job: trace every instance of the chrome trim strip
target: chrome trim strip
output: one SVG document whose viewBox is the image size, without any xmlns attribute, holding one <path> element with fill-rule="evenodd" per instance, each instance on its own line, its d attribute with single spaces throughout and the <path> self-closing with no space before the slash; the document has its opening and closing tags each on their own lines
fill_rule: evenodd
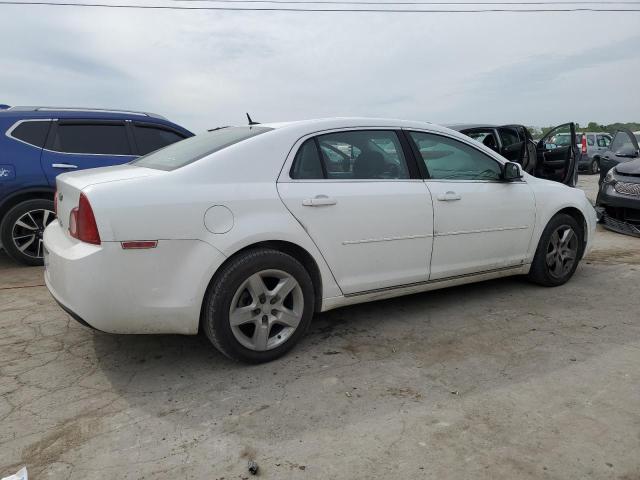
<svg viewBox="0 0 640 480">
<path fill-rule="evenodd" d="M 349 240 L 341 242 L 344 245 L 349 245 L 371 243 L 384 242 L 400 240 L 409 240 L 413 239 L 430 238 L 434 236 L 430 234 L 422 234 L 420 235 L 411 235 L 396 237 L 387 237 L 370 239 L 356 240 Z"/>
<path fill-rule="evenodd" d="M 54 153 L 60 155 L 69 155 L 92 156 L 96 156 L 119 157 L 125 157 L 133 159 L 131 160 L 138 158 L 139 156 L 132 154 L 125 155 L 123 154 L 102 154 L 90 153 L 68 152 L 62 152 L 43 148 L 42 150 L 47 152 Z"/>
<path fill-rule="evenodd" d="M 481 233 L 485 233 L 505 231 L 518 230 L 528 229 L 530 226 L 517 226 L 513 227 L 508 227 L 485 229 L 469 230 L 461 231 L 457 231 L 441 233 L 436 232 L 434 236 L 437 237 L 455 235 L 459 235 Z"/>
<path fill-rule="evenodd" d="M 436 284 L 453 280 L 477 276 L 494 273 L 503 272 L 511 270 L 521 270 L 523 264 L 513 266 L 505 267 L 466 274 L 425 281 L 421 282 L 417 282 L 390 287 L 387 287 L 365 291 L 346 294 L 344 296 L 345 298 L 354 297 L 362 295 L 366 295 L 374 293 L 385 292 L 424 285 Z"/>
<path fill-rule="evenodd" d="M 49 107 L 39 107 L 34 110 L 39 111 L 51 111 L 72 112 L 95 113 L 103 113 L 126 114 L 135 115 L 139 116 L 150 117 L 149 113 L 135 111 L 119 110 L 102 109 L 82 108 L 71 108 L 65 107 L 61 108 Z"/>
</svg>

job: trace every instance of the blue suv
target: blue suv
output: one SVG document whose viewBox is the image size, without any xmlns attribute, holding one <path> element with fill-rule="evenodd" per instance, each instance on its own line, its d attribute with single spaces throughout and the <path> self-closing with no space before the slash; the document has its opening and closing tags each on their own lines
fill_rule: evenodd
<svg viewBox="0 0 640 480">
<path fill-rule="evenodd" d="M 138 112 L 91 109 L 32 107 L 12 107 L 0 106 L 0 243 L 10 257 L 19 262 L 29 265 L 39 265 L 43 264 L 42 237 L 43 230 L 55 217 L 53 200 L 56 176 L 61 172 L 127 163 L 135 158 L 194 135 L 190 132 L 158 115 Z"/>
</svg>

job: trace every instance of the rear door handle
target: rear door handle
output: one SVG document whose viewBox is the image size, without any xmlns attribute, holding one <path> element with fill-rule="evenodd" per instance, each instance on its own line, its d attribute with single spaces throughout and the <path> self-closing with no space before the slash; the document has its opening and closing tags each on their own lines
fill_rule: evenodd
<svg viewBox="0 0 640 480">
<path fill-rule="evenodd" d="M 78 168 L 77 165 L 68 164 L 64 163 L 55 163 L 51 165 L 53 168 L 68 169 L 76 169 Z"/>
<path fill-rule="evenodd" d="M 461 195 L 460 195 L 453 191 L 447 191 L 446 193 L 438 195 L 437 198 L 438 201 L 454 201 L 461 200 Z"/>
<path fill-rule="evenodd" d="M 320 206 L 329 206 L 334 205 L 338 202 L 334 199 L 325 195 L 318 195 L 310 199 L 306 199 L 302 201 L 303 206 L 309 206 L 313 207 Z"/>
</svg>

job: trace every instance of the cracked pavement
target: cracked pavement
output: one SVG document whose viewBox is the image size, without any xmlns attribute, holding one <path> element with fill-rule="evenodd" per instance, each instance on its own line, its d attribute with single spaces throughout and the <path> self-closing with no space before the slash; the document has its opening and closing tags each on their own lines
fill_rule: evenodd
<svg viewBox="0 0 640 480">
<path fill-rule="evenodd" d="M 32 479 L 248 479 L 247 460 L 256 460 L 261 478 L 284 479 L 403 478 L 461 479 L 526 478 L 561 479 L 586 478 L 632 480 L 640 478 L 640 239 L 598 230 L 595 249 L 567 285 L 553 289 L 535 286 L 515 277 L 351 307 L 317 315 L 307 338 L 285 358 L 265 365 L 249 366 L 229 362 L 200 337 L 164 336 L 117 336 L 91 331 L 69 318 L 52 300 L 42 282 L 42 269 L 15 266 L 0 252 L 0 479 L 26 465 Z M 592 193 L 595 177 L 580 177 L 587 191 Z"/>
</svg>

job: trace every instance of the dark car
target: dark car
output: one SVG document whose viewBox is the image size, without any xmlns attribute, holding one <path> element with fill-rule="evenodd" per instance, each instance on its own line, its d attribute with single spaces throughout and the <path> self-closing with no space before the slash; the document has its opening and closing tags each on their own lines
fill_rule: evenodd
<svg viewBox="0 0 640 480">
<path fill-rule="evenodd" d="M 535 142 L 529 130 L 524 125 L 504 125 L 500 126 L 483 124 L 464 124 L 448 125 L 448 127 L 458 131 L 482 143 L 500 154 L 507 159 L 520 164 L 526 172 L 537 177 L 560 182 L 573 187 L 577 184 L 578 173 L 576 155 L 576 143 L 575 124 L 567 123 L 556 127 L 545 133 L 539 141 Z"/>
<path fill-rule="evenodd" d="M 596 157 L 600 165 L 600 184 L 603 181 L 609 170 L 621 163 L 628 162 L 640 158 L 640 149 L 639 145 L 640 137 L 640 132 L 634 133 L 626 129 L 619 129 L 615 134 L 607 150 L 602 153 L 597 155 Z"/>
<path fill-rule="evenodd" d="M 611 230 L 640 237 L 640 159 L 621 163 L 609 170 L 603 179 L 597 197 L 596 208 L 601 216 L 601 220 L 605 227 Z"/>
<path fill-rule="evenodd" d="M 193 135 L 187 130 L 158 115 L 149 113 L 94 109 L 32 107 L 0 108 L 0 243 L 10 257 L 19 262 L 30 265 L 41 265 L 43 261 L 42 234 L 47 224 L 55 219 L 53 200 L 57 175 L 63 172 L 126 163 L 140 156 Z"/>
</svg>

